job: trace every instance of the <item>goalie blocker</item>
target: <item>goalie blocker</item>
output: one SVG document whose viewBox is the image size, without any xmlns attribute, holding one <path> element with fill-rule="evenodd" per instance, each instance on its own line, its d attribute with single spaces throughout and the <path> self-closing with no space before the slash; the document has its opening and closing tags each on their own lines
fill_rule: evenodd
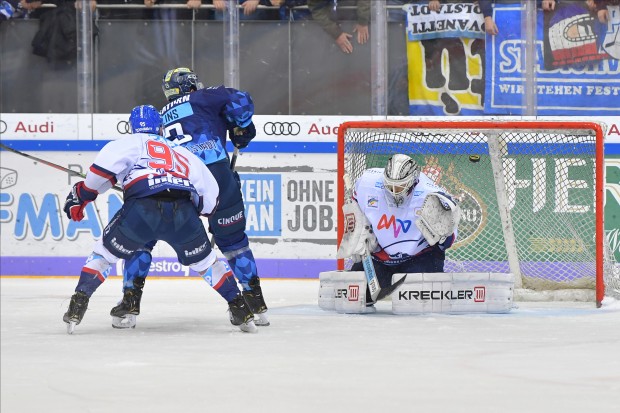
<svg viewBox="0 0 620 413">
<path fill-rule="evenodd" d="M 478 313 L 508 313 L 513 307 L 514 275 L 502 273 L 408 273 L 404 282 L 391 295 L 393 314 L 416 314 L 439 313 L 459 314 Z M 366 278 L 364 272 L 345 271 L 320 272 L 319 304 L 320 308 L 341 313 L 358 314 L 374 312 L 374 308 L 366 306 Z M 393 274 L 392 282 L 399 280 L 406 274 Z"/>
</svg>

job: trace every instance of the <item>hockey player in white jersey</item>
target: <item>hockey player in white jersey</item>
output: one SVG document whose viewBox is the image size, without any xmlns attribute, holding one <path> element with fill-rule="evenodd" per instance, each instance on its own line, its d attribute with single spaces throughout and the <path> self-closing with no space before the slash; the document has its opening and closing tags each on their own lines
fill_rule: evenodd
<svg viewBox="0 0 620 413">
<path fill-rule="evenodd" d="M 402 154 L 396 154 L 390 157 L 385 168 L 374 168 L 366 170 L 356 182 L 352 196 L 353 202 L 347 205 L 354 228 L 348 229 L 338 251 L 338 258 L 352 257 L 354 262 L 351 271 L 364 271 L 361 257 L 366 251 L 370 252 L 377 279 L 381 288 L 385 289 L 391 287 L 393 274 L 404 273 L 431 273 L 442 272 L 444 268 L 445 252 L 455 242 L 460 211 L 458 206 L 444 189 L 434 184 L 431 179 L 421 172 L 420 166 L 409 156 Z M 428 200 L 433 200 L 439 206 L 429 217 L 421 213 Z M 372 305 L 371 294 L 367 291 L 367 305 Z"/>
<path fill-rule="evenodd" d="M 157 109 L 149 105 L 133 108 L 129 120 L 133 135 L 107 143 L 96 157 L 84 180 L 75 184 L 64 205 L 64 211 L 71 220 L 80 221 L 84 218 L 84 207 L 117 183 L 123 187 L 124 204 L 104 230 L 102 239 L 96 242 L 93 252 L 86 261 L 68 308 L 63 317 L 69 333 L 82 321 L 90 298 L 95 291 L 107 278 L 111 265 L 121 259 L 128 259 L 148 242 L 154 240 L 163 240 L 172 246 L 180 262 L 201 274 L 228 303 L 231 323 L 246 332 L 257 332 L 253 316 L 244 299 L 228 264 L 218 259 L 212 249 L 200 215 L 207 217 L 214 213 L 218 203 L 219 187 L 212 174 L 197 157 L 184 148 L 175 144 L 160 136 L 162 119 Z"/>
</svg>

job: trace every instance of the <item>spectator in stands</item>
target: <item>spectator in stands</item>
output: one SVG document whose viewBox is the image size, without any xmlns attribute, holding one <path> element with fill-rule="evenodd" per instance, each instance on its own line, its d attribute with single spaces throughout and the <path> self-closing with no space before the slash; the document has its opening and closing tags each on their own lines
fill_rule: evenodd
<svg viewBox="0 0 620 413">
<path fill-rule="evenodd" d="M 186 4 L 187 10 L 176 8 L 157 8 L 150 10 L 151 14 L 151 18 L 159 20 L 193 20 L 195 10 L 197 14 L 196 18 L 204 19 L 211 17 L 210 13 L 201 13 L 199 17 L 198 12 L 202 4 L 202 0 L 143 0 L 143 4 L 148 8 L 151 8 L 156 5 L 163 5 Z"/>
<path fill-rule="evenodd" d="M 592 12 L 596 12 L 596 7 L 595 0 L 585 0 L 586 5 L 588 9 Z"/>
<path fill-rule="evenodd" d="M 511 3 L 520 2 L 517 0 L 477 0 L 479 6 L 484 17 L 485 30 L 488 35 L 496 35 L 500 32 L 493 18 L 493 3 Z M 545 11 L 551 11 L 555 10 L 556 0 L 537 0 L 537 5 Z"/>
<path fill-rule="evenodd" d="M 20 3 L 23 9 L 30 11 L 37 9 L 41 6 L 43 2 L 38 0 L 20 0 Z M 52 3 L 52 1 L 49 2 Z"/>
<path fill-rule="evenodd" d="M 138 8 L 127 8 L 120 7 L 116 8 L 98 8 L 98 15 L 100 19 L 129 19 L 144 20 L 152 17 L 152 11 L 146 11 L 144 7 Z M 97 0 L 97 5 L 144 5 L 144 0 Z"/>
<path fill-rule="evenodd" d="M 620 5 L 620 0 L 594 0 L 594 4 L 599 22 L 604 23 L 602 24 L 607 24 L 609 20 L 609 13 L 607 7 L 608 5 L 612 5 L 616 6 Z"/>
<path fill-rule="evenodd" d="M 417 3 L 419 0 L 387 0 L 386 4 L 388 7 L 387 14 L 387 18 L 388 22 L 402 22 L 406 21 L 406 14 L 402 7 L 407 4 L 413 3 Z"/>
<path fill-rule="evenodd" d="M 273 10 L 259 9 L 258 6 L 272 6 L 271 0 L 238 0 L 238 2 L 241 7 L 239 14 L 239 20 L 279 20 L 277 10 Z M 217 20 L 223 20 L 227 4 L 225 0 L 212 0 L 215 8 L 214 19 Z"/>
<path fill-rule="evenodd" d="M 313 20 L 316 20 L 321 26 L 334 40 L 342 52 L 349 54 L 353 52 L 353 45 L 350 39 L 354 36 L 342 30 L 340 22 L 346 20 L 354 21 L 356 22 L 353 32 L 357 34 L 357 40 L 358 44 L 365 44 L 369 38 L 370 6 L 370 0 L 308 0 L 308 6 L 312 15 Z"/>
<path fill-rule="evenodd" d="M 21 10 L 21 16 L 24 18 L 38 18 L 44 13 L 50 10 L 52 8 L 41 8 L 43 2 L 38 0 L 17 0 L 18 6 L 17 4 L 16 11 Z M 12 17 L 17 19 L 17 14 Z M 51 0 L 46 3 L 52 3 Z"/>
<path fill-rule="evenodd" d="M 280 20 L 288 20 L 292 21 L 299 20 L 311 20 L 312 16 L 309 9 L 307 7 L 307 0 L 270 0 L 271 6 L 279 7 L 278 12 Z"/>
<path fill-rule="evenodd" d="M 20 0 L 4 0 L 0 2 L 0 21 L 8 20 L 12 18 L 18 18 L 23 10 L 19 1 Z"/>
<path fill-rule="evenodd" d="M 31 43 L 33 50 L 33 54 L 43 57 L 56 68 L 61 68 L 65 66 L 76 59 L 78 50 L 77 45 L 77 14 L 76 10 L 81 10 L 82 6 L 88 4 L 94 12 L 96 9 L 96 0 L 90 0 L 78 2 L 74 0 L 46 0 L 44 4 L 54 4 L 58 7 L 48 8 L 42 8 L 40 4 L 34 5 L 41 2 L 30 3 L 31 6 L 42 12 L 39 18 L 39 28 L 34 37 Z M 96 25 L 93 25 L 93 35 L 97 35 L 98 31 Z M 28 0 L 22 0 L 24 4 Z"/>
</svg>

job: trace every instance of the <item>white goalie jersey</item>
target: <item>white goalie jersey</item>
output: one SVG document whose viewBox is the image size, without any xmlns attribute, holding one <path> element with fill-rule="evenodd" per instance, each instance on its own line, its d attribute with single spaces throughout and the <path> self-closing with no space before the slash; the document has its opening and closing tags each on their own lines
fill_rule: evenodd
<svg viewBox="0 0 620 413">
<path fill-rule="evenodd" d="M 375 258 L 380 260 L 389 265 L 396 265 L 424 252 L 431 247 L 415 224 L 417 218 L 426 198 L 429 193 L 438 192 L 446 193 L 445 189 L 434 184 L 424 173 L 420 173 L 419 182 L 414 188 L 412 192 L 401 205 L 397 206 L 384 189 L 383 178 L 383 168 L 367 169 L 362 176 L 357 180 L 353 197 L 358 203 L 362 211 L 368 219 L 380 246 L 374 253 Z M 454 242 L 457 231 L 449 242 Z"/>
</svg>

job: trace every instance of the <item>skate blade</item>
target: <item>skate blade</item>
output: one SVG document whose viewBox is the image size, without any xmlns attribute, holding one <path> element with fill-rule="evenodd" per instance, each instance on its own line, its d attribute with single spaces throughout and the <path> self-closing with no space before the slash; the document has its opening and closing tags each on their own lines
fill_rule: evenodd
<svg viewBox="0 0 620 413">
<path fill-rule="evenodd" d="M 67 323 L 67 333 L 72 335 L 75 329 L 76 324 L 77 326 L 77 322 L 73 321 L 69 321 L 71 322 Z"/>
<path fill-rule="evenodd" d="M 238 326 L 239 327 L 241 331 L 249 333 L 257 333 L 258 331 L 258 329 L 255 324 L 254 321 L 251 320 Z"/>
<path fill-rule="evenodd" d="M 122 329 L 135 328 L 136 324 L 136 315 L 131 314 L 127 314 L 127 315 L 123 317 L 119 317 L 113 316 L 112 319 L 112 326 L 113 328 Z"/>
<path fill-rule="evenodd" d="M 269 326 L 270 322 L 267 317 L 266 313 L 262 313 L 260 314 L 254 314 L 254 321 L 255 325 L 260 327 Z"/>
</svg>

